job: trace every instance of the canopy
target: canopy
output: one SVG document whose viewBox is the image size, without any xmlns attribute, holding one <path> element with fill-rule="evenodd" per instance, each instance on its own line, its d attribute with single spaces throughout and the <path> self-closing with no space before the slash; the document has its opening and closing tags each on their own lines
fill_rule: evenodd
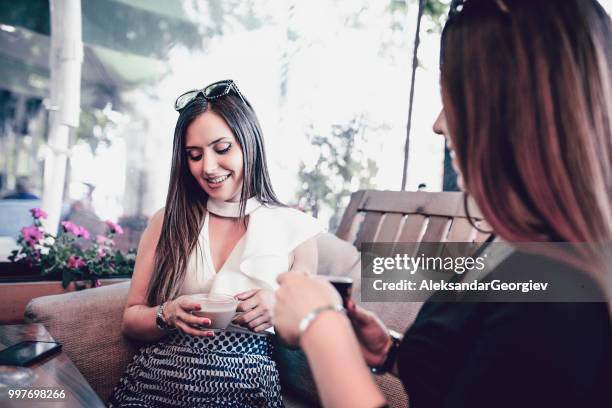
<svg viewBox="0 0 612 408">
<path fill-rule="evenodd" d="M 178 43 L 191 48 L 201 46 L 202 42 L 197 25 L 190 21 L 181 1 L 147 0 L 108 0 L 102 1 L 82 0 L 84 56 L 82 71 L 82 107 L 102 107 L 110 100 L 116 108 L 120 104 L 116 96 L 118 90 L 154 82 L 167 71 L 166 57 L 169 50 Z M 49 96 L 49 81 L 50 17 L 48 0 L 25 0 L 18 2 L 11 2 L 0 7 L 0 88 L 29 96 L 43 98 Z M 111 30 L 109 21 L 113 21 Z"/>
</svg>

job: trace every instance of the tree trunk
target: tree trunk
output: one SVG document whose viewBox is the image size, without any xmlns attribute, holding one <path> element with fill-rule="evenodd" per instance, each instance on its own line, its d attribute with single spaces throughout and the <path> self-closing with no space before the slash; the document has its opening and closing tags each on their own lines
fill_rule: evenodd
<svg viewBox="0 0 612 408">
<path fill-rule="evenodd" d="M 409 155 L 410 136 L 412 112 L 414 97 L 414 93 L 416 70 L 418 67 L 418 49 L 420 42 L 420 26 L 423 14 L 425 2 L 427 0 L 419 0 L 417 21 L 413 52 L 413 57 L 411 81 L 410 92 L 408 117 L 404 153 L 404 160 L 401 191 L 406 191 L 407 174 Z"/>
<path fill-rule="evenodd" d="M 50 84 L 50 123 L 48 139 L 48 149 L 45 161 L 42 207 L 48 212 L 48 218 L 44 228 L 51 233 L 56 233 L 60 219 L 63 197 L 67 159 L 69 152 L 69 137 L 71 128 L 77 128 L 79 124 L 80 100 L 81 66 L 83 58 L 82 28 L 81 19 L 81 0 L 50 0 L 51 29 L 51 41 L 50 64 L 51 69 Z"/>
</svg>

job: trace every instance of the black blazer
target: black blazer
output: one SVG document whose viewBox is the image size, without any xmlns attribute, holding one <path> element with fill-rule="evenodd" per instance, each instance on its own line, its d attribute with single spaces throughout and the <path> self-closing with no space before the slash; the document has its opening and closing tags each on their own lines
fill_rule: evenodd
<svg viewBox="0 0 612 408">
<path fill-rule="evenodd" d="M 400 377 L 410 398 L 410 408 L 450 407 L 454 408 L 495 407 L 612 407 L 612 330 L 608 303 L 456 303 L 431 301 L 424 304 L 414 323 L 406 333 L 398 352 L 398 364 Z M 517 253 L 507 258 L 489 276 L 493 278 L 511 274 L 527 260 L 537 264 L 548 263 L 547 269 L 583 275 L 582 272 L 547 258 Z"/>
</svg>

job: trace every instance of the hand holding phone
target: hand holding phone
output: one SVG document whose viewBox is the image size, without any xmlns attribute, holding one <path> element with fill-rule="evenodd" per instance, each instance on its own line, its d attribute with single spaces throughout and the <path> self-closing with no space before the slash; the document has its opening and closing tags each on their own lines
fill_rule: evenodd
<svg viewBox="0 0 612 408">
<path fill-rule="evenodd" d="M 348 306 L 348 302 L 351 298 L 353 281 L 350 277 L 338 276 L 322 276 L 318 276 L 328 281 L 337 290 L 341 297 L 343 301 L 343 305 L 346 309 Z"/>
</svg>

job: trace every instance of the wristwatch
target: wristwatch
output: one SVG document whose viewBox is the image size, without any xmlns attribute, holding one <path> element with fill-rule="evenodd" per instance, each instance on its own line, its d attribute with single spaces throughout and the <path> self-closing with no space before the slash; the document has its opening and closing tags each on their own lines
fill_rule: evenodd
<svg viewBox="0 0 612 408">
<path fill-rule="evenodd" d="M 377 375 L 381 375 L 385 374 L 391 370 L 396 361 L 398 352 L 399 346 L 401 342 L 401 335 L 393 330 L 389 330 L 389 335 L 392 343 L 388 351 L 385 359 L 383 363 L 378 366 L 372 367 L 370 368 L 372 373 Z"/>
<path fill-rule="evenodd" d="M 175 328 L 169 325 L 166 321 L 163 315 L 163 311 L 165 303 L 165 302 L 158 307 L 156 315 L 156 324 L 159 329 L 163 331 L 170 331 L 175 330 Z"/>
</svg>

